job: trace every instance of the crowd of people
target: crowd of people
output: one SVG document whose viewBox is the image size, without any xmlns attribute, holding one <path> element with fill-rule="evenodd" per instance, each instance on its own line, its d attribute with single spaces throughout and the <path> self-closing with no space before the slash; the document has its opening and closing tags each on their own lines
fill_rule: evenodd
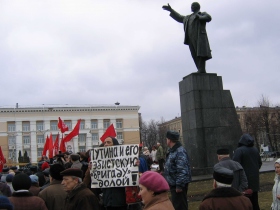
<svg viewBox="0 0 280 210">
<path fill-rule="evenodd" d="M 139 170 L 139 186 L 135 191 L 135 188 L 123 187 L 91 188 L 92 179 L 91 170 L 90 151 L 75 154 L 63 153 L 58 154 L 50 161 L 45 155 L 37 166 L 31 165 L 25 168 L 9 167 L 4 167 L 1 174 L 0 191 L 0 209 L 60 210 L 65 209 L 123 210 L 130 209 L 136 210 L 140 209 L 151 210 L 159 209 L 164 210 L 183 210 L 188 209 L 188 201 L 187 196 L 189 184 L 192 180 L 190 162 L 187 152 L 179 140 L 179 132 L 169 130 L 166 134 L 167 153 L 159 143 L 151 148 L 144 147 L 140 152 L 137 163 Z M 231 160 L 228 148 L 217 149 L 217 163 L 213 168 L 213 190 L 205 196 L 199 207 L 200 210 L 213 209 L 220 209 L 259 210 L 258 200 L 259 182 L 259 172 L 262 162 L 258 151 L 254 146 L 254 140 L 249 134 L 243 134 Z M 280 209 L 280 158 L 275 163 L 275 184 L 273 188 L 273 201 L 271 209 L 276 210 Z M 107 137 L 101 147 L 119 146 L 118 140 L 112 137 Z M 127 196 L 136 196 L 140 198 L 141 202 L 129 203 Z M 156 163 L 160 165 L 158 171 L 150 171 L 151 166 Z M 131 190 L 131 194 L 127 193 Z"/>
</svg>

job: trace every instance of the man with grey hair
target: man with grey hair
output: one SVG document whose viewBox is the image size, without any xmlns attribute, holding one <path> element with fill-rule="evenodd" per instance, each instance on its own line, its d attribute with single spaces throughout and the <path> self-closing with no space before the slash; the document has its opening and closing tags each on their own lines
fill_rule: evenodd
<svg viewBox="0 0 280 210">
<path fill-rule="evenodd" d="M 67 198 L 66 196 L 65 204 L 63 209 L 68 210 L 84 209 L 88 209 L 99 210 L 99 204 L 98 200 L 94 194 L 82 183 L 83 171 L 79 169 L 70 168 L 65 170 L 60 173 L 63 177 L 62 185 L 64 189 L 67 193 Z"/>
<path fill-rule="evenodd" d="M 231 186 L 233 180 L 234 174 L 232 170 L 216 165 L 214 167 L 213 177 L 214 179 L 214 188 L 210 193 L 205 196 L 202 202 L 199 207 L 199 210 L 217 209 L 224 210 L 252 210 L 253 208 L 249 198 L 246 197 L 242 195 L 243 194 L 232 187 Z"/>
</svg>

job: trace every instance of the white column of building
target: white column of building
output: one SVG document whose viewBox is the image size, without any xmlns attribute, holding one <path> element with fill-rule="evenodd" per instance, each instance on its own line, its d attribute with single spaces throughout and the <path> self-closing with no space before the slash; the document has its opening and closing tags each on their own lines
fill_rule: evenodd
<svg viewBox="0 0 280 210">
<path fill-rule="evenodd" d="M 78 136 L 74 137 L 71 141 L 73 141 L 74 148 L 72 149 L 74 149 L 74 153 L 80 152 L 79 151 Z M 77 120 L 72 120 L 72 127 L 74 128 L 76 126 L 77 122 Z"/>
<path fill-rule="evenodd" d="M 15 155 L 16 159 L 15 159 L 17 163 L 18 161 L 18 154 L 20 149 L 21 151 L 22 157 L 24 153 L 23 151 L 23 147 L 22 134 L 22 121 L 16 121 L 15 123 L 17 135 L 16 138 L 15 153 L 16 153 Z"/>
<path fill-rule="evenodd" d="M 30 121 L 30 128 L 31 134 L 30 139 L 31 137 L 30 142 L 31 147 L 30 150 L 30 158 L 32 163 L 36 163 L 38 162 L 37 159 L 38 159 L 37 156 L 37 141 L 36 137 L 37 139 L 36 132 L 36 121 Z"/>
<path fill-rule="evenodd" d="M 91 120 L 89 119 L 85 119 L 85 128 L 87 132 L 86 135 L 86 151 L 90 149 L 92 149 L 92 139 L 91 141 L 92 136 L 90 132 L 91 128 Z"/>
<path fill-rule="evenodd" d="M 99 141 L 100 145 L 102 142 L 100 141 L 100 137 L 104 134 L 105 130 L 103 127 L 103 119 L 98 119 L 97 123 L 98 121 L 98 131 Z"/>
</svg>

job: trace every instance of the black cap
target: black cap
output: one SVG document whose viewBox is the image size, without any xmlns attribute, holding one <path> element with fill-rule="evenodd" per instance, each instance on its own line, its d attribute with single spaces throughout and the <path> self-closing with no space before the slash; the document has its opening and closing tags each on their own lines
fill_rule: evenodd
<svg viewBox="0 0 280 210">
<path fill-rule="evenodd" d="M 217 182 L 225 184 L 232 184 L 233 178 L 233 171 L 224 167 L 223 167 L 216 165 L 215 164 L 214 169 L 213 177 Z"/>
<path fill-rule="evenodd" d="M 71 168 L 69 169 L 67 169 L 61 172 L 60 174 L 63 176 L 74 176 L 78 177 L 83 178 L 83 171 L 79 169 Z"/>
<path fill-rule="evenodd" d="M 178 141 L 180 136 L 180 134 L 178 132 L 174 131 L 167 131 L 166 138 L 167 138 L 174 141 Z"/>
<path fill-rule="evenodd" d="M 62 177 L 61 172 L 65 170 L 64 166 L 63 166 L 59 164 L 53 164 L 55 165 L 51 165 L 49 169 L 50 176 L 56 180 L 61 180 L 63 179 L 63 175 Z"/>
<path fill-rule="evenodd" d="M 2 169 L 2 172 L 8 172 L 10 169 L 7 167 L 6 167 Z"/>
<path fill-rule="evenodd" d="M 22 173 L 15 175 L 12 181 L 12 185 L 15 191 L 20 190 L 28 190 L 31 186 L 31 181 L 30 177 L 26 174 L 25 173 Z"/>
<path fill-rule="evenodd" d="M 217 155 L 228 155 L 229 153 L 229 149 L 221 148 L 223 149 L 218 149 L 217 151 Z"/>
</svg>

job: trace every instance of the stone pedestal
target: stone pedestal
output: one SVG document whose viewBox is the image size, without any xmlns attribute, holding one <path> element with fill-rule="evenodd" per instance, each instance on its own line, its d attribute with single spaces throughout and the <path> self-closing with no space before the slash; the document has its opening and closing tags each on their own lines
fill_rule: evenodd
<svg viewBox="0 0 280 210">
<path fill-rule="evenodd" d="M 237 116 L 233 100 L 229 90 L 223 90 L 222 78 L 216 74 L 209 74 L 193 73 L 183 78 L 183 79 L 179 84 L 180 93 L 181 114 L 184 143 L 191 161 L 192 173 L 194 175 L 199 175 L 212 173 L 212 168 L 214 164 L 218 162 L 216 152 L 220 148 L 229 148 L 231 156 L 236 148 L 239 140 L 242 134 L 241 128 Z"/>
</svg>

